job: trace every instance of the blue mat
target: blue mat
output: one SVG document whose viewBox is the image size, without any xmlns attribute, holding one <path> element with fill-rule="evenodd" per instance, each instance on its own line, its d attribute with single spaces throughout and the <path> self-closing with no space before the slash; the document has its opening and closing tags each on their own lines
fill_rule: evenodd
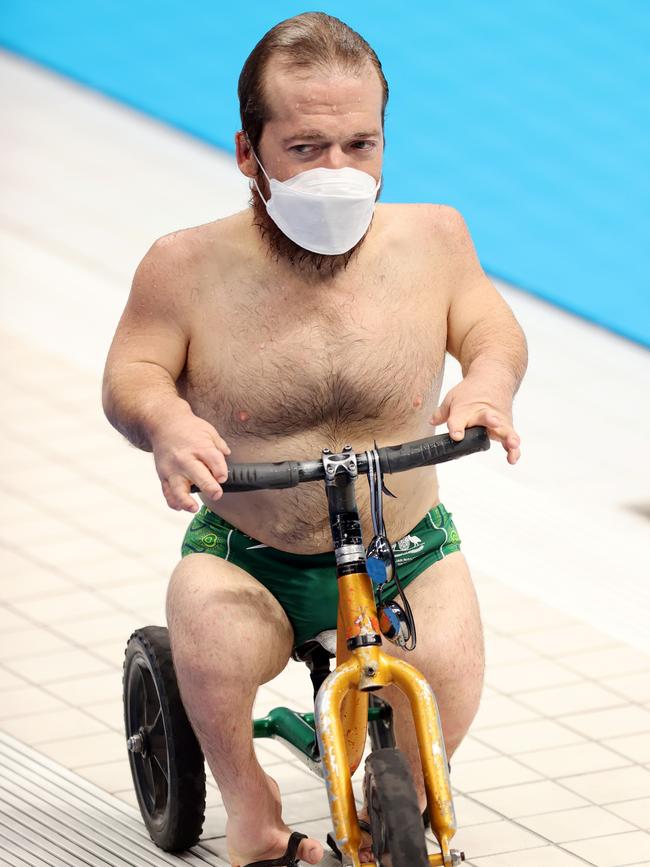
<svg viewBox="0 0 650 867">
<path fill-rule="evenodd" d="M 648 168 L 650 151 L 650 59 L 650 4 L 645 0 L 523 0 L 413 2 L 403 7 L 387 0 L 355 3 L 323 2 L 319 8 L 343 19 L 367 38 L 381 57 L 391 89 L 388 117 L 384 200 L 452 203 L 465 214 L 486 270 L 539 296 L 643 344 L 650 345 L 650 184 Z M 294 2 L 222 4 L 212 0 L 4 0 L 0 14 L 0 34 L 5 46 L 230 151 L 237 122 L 236 83 L 243 61 L 257 40 L 273 24 L 306 8 Z"/>
</svg>

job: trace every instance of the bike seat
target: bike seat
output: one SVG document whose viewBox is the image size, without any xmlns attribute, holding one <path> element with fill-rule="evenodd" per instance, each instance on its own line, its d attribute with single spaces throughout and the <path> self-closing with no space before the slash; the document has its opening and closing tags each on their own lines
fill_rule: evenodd
<svg viewBox="0 0 650 867">
<path fill-rule="evenodd" d="M 299 661 L 309 662 L 313 656 L 315 650 L 322 648 L 327 654 L 329 659 L 336 657 L 336 628 L 322 631 L 315 636 L 294 649 L 293 654 L 293 658 Z"/>
</svg>

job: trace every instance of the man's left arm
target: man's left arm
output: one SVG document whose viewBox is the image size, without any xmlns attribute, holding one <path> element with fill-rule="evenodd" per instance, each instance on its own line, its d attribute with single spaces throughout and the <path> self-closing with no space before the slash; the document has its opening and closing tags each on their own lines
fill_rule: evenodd
<svg viewBox="0 0 650 867">
<path fill-rule="evenodd" d="M 507 459 L 510 464 L 516 463 L 520 455 L 520 439 L 513 425 L 512 412 L 513 399 L 526 370 L 527 362 L 527 347 L 524 335 L 511 310 L 483 271 L 462 216 L 455 209 L 445 208 L 443 235 L 450 272 L 450 298 L 448 316 L 447 350 L 462 364 L 463 380 L 448 392 L 432 419 L 434 426 L 446 422 L 452 439 L 461 440 L 467 427 L 480 424 L 487 428 L 491 438 L 500 441 L 507 453 Z"/>
</svg>

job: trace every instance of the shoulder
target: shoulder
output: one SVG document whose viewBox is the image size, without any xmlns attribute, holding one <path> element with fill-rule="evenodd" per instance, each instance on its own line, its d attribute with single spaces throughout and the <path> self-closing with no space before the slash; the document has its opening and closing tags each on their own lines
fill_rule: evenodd
<svg viewBox="0 0 650 867">
<path fill-rule="evenodd" d="M 378 212 L 387 228 L 414 242 L 444 246 L 471 244 L 469 231 L 462 215 L 456 208 L 448 205 L 422 203 L 412 204 L 382 204 L 377 205 Z"/>
<path fill-rule="evenodd" d="M 388 237 L 392 242 L 391 246 L 400 260 L 409 262 L 423 273 L 434 274 L 437 291 L 442 287 L 447 287 L 449 299 L 466 285 L 472 285 L 485 277 L 464 218 L 456 208 L 447 205 L 425 204 L 382 205 L 385 210 L 383 219 L 388 227 Z"/>
<path fill-rule="evenodd" d="M 141 261 L 154 268 L 186 268 L 195 264 L 204 263 L 206 259 L 217 261 L 225 257 L 234 240 L 240 237 L 245 220 L 246 212 L 242 212 L 215 221 L 171 232 L 155 240 Z"/>
<path fill-rule="evenodd" d="M 226 275 L 233 264 L 240 260 L 250 219 L 246 211 L 200 225 L 174 231 L 162 236 L 153 242 L 137 267 L 134 278 L 134 287 L 147 287 L 173 294 L 185 295 L 183 290 L 192 287 L 195 291 L 204 279 L 209 279 L 213 286 L 219 282 L 219 275 Z"/>
</svg>

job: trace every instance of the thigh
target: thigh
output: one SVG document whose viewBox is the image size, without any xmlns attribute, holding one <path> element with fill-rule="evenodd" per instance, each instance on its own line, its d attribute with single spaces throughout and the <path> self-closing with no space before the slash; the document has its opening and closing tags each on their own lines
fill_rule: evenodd
<svg viewBox="0 0 650 867">
<path fill-rule="evenodd" d="M 417 643 L 415 651 L 407 652 L 385 639 L 383 647 L 387 653 L 405 660 L 421 671 L 431 685 L 438 703 L 446 739 L 452 743 L 467 729 L 477 710 L 483 685 L 484 665 L 484 650 L 483 633 L 477 597 L 465 558 L 460 552 L 454 552 L 428 567 L 405 588 L 405 594 L 412 608 L 417 631 Z M 390 702 L 402 702 L 402 697 L 395 686 L 382 691 Z"/>
<path fill-rule="evenodd" d="M 210 554 L 194 553 L 183 558 L 172 574 L 167 593 L 167 617 L 175 660 L 191 665 L 195 670 L 203 669 L 209 677 L 216 669 L 227 677 L 229 660 L 237 664 L 237 677 L 244 673 L 259 684 L 268 682 L 285 668 L 293 647 L 293 629 L 280 604 L 268 590 L 251 575 L 233 563 Z"/>
</svg>

